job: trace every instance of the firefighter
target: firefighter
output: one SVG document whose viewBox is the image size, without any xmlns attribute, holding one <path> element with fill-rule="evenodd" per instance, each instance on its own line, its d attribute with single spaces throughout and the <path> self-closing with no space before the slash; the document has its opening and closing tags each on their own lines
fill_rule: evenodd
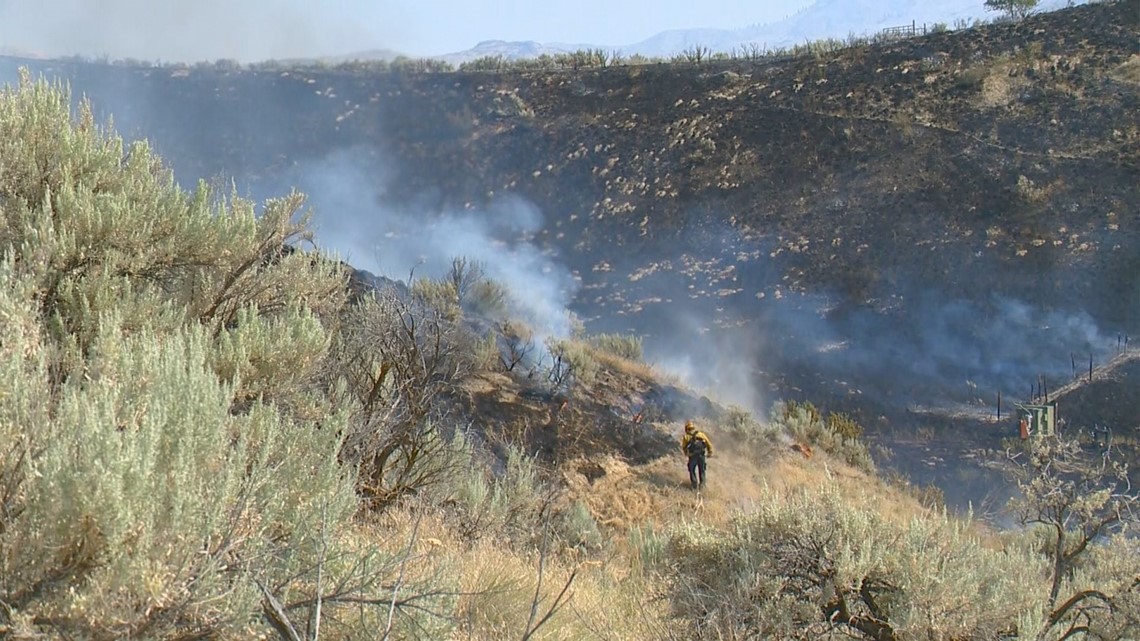
<svg viewBox="0 0 1140 641">
<path fill-rule="evenodd" d="M 681 449 L 688 459 L 688 468 L 691 488 L 697 490 L 704 486 L 707 479 L 707 458 L 713 455 L 713 448 L 710 440 L 704 432 L 697 429 L 691 420 L 686 422 L 684 435 L 681 441 Z"/>
</svg>

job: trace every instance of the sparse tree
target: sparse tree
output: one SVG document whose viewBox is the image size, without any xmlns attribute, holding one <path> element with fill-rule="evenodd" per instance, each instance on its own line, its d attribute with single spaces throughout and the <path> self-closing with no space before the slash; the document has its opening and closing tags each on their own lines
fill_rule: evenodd
<svg viewBox="0 0 1140 641">
<path fill-rule="evenodd" d="M 439 396 L 470 370 L 473 339 L 448 306 L 421 297 L 393 286 L 377 292 L 347 314 L 329 364 L 330 379 L 344 381 L 340 387 L 353 409 L 352 425 L 345 446 L 345 456 L 361 465 L 361 490 L 376 505 L 383 505 L 445 479 L 452 463 L 447 456 L 447 436 L 439 431 Z"/>
<path fill-rule="evenodd" d="M 989 10 L 1004 13 L 1009 19 L 1018 20 L 1022 20 L 1032 14 L 1039 3 L 1039 0 L 985 0 L 984 6 Z"/>
<path fill-rule="evenodd" d="M 528 327 L 518 322 L 508 320 L 496 323 L 495 328 L 498 337 L 500 362 L 507 372 L 511 372 L 528 358 L 535 348 L 534 332 Z"/>
<path fill-rule="evenodd" d="M 1047 600 L 1047 620 L 1037 639 L 1057 638 L 1055 630 L 1062 630 L 1060 638 L 1069 638 L 1077 632 L 1085 633 L 1112 620 L 1118 613 L 1117 601 L 1135 597 L 1133 593 L 1140 585 L 1140 576 L 1126 573 L 1115 577 L 1112 573 L 1078 577 L 1092 556 L 1094 546 L 1128 530 L 1140 523 L 1140 494 L 1130 488 L 1127 465 L 1113 460 L 1110 449 L 1094 456 L 1084 452 L 1076 440 L 1063 437 L 1049 437 L 1032 441 L 1028 452 L 1008 456 L 1015 462 L 1014 475 L 1021 493 L 1011 504 L 1023 525 L 1040 528 L 1041 551 L 1049 560 L 1049 588 Z M 1117 541 L 1112 547 L 1127 546 L 1123 541 Z"/>
<path fill-rule="evenodd" d="M 708 47 L 701 45 L 693 45 L 681 52 L 678 57 L 679 60 L 695 65 L 699 65 L 708 60 L 712 55 L 712 50 Z"/>
<path fill-rule="evenodd" d="M 459 305 L 463 311 L 488 316 L 500 315 L 505 311 L 507 302 L 507 292 L 503 286 L 487 276 L 486 267 L 483 262 L 469 259 L 465 257 L 457 257 L 452 260 L 451 268 L 442 280 L 453 288 Z"/>
</svg>

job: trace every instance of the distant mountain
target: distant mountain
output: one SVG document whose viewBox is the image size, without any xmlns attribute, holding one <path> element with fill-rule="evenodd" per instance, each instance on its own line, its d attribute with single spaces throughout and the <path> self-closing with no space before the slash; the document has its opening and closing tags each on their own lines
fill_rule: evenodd
<svg viewBox="0 0 1140 641">
<path fill-rule="evenodd" d="M 536 58 L 542 55 L 554 55 L 571 52 L 582 49 L 593 49 L 602 48 L 608 50 L 617 48 L 608 48 L 585 44 L 541 43 L 533 41 L 514 41 L 488 40 L 479 43 L 471 49 L 442 55 L 436 57 L 457 66 L 463 63 L 485 57 L 501 56 L 508 60 Z"/>
<path fill-rule="evenodd" d="M 320 59 L 323 61 L 333 63 L 347 62 L 356 60 L 363 61 L 390 61 L 404 55 L 397 51 L 388 49 L 373 49 L 337 56 L 329 56 Z"/>
<path fill-rule="evenodd" d="M 485 41 L 468 50 L 434 56 L 456 65 L 485 56 L 501 56 L 510 60 L 536 57 L 543 54 L 553 55 L 583 49 L 600 49 L 630 55 L 638 54 L 649 57 L 669 57 L 698 46 L 717 52 L 730 52 L 743 48 L 777 49 L 824 38 L 845 38 L 850 35 L 873 35 L 888 27 L 914 24 L 920 28 L 925 24 L 929 28 L 942 22 L 952 29 L 959 20 L 971 23 L 976 19 L 992 20 L 1000 15 L 986 9 L 983 0 L 947 0 L 937 3 L 920 0 L 818 0 L 811 5 L 781 21 L 733 29 L 700 28 L 668 30 L 633 44 L 621 45 L 542 43 L 531 41 Z M 1084 4 L 1067 0 L 1042 0 L 1038 11 L 1054 10 L 1072 4 Z"/>
<path fill-rule="evenodd" d="M 730 52 L 741 47 L 757 46 L 762 49 L 782 48 L 824 38 L 845 38 L 850 35 L 872 35 L 890 27 L 914 24 L 920 28 L 925 24 L 928 28 L 939 22 L 953 28 L 958 21 L 972 22 L 976 19 L 992 20 L 1000 15 L 985 8 L 983 0 L 946 0 L 937 4 L 921 0 L 819 0 L 784 20 L 737 29 L 687 29 L 666 31 L 634 44 L 621 48 L 623 53 L 650 56 L 668 57 L 696 46 L 706 47 L 714 51 Z M 1071 4 L 1066 0 L 1044 0 L 1038 8 L 1042 11 L 1054 10 Z"/>
<path fill-rule="evenodd" d="M 16 58 L 35 59 L 46 59 L 50 57 L 40 53 L 14 48 L 4 46 L 0 46 L 0 56 Z"/>
</svg>

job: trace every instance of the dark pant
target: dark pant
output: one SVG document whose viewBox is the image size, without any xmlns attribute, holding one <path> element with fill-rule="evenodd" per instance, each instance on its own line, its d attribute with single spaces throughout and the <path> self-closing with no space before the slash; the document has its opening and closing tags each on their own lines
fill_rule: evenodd
<svg viewBox="0 0 1140 641">
<path fill-rule="evenodd" d="M 688 468 L 691 487 L 695 489 L 704 485 L 707 479 L 707 469 L 706 456 L 702 454 L 688 457 Z"/>
</svg>

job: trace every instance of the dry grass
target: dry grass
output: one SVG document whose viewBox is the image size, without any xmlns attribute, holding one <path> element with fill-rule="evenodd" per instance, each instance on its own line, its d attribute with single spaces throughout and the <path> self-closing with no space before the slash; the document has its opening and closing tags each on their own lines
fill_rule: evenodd
<svg viewBox="0 0 1140 641">
<path fill-rule="evenodd" d="M 452 639 L 470 641 L 495 641 L 506 638 L 521 638 L 529 623 L 532 628 L 531 607 L 539 583 L 539 550 L 518 551 L 498 540 L 482 540 L 472 545 L 458 538 L 439 512 L 395 508 L 360 525 L 360 543 L 374 546 L 383 553 L 398 554 L 411 547 L 412 555 L 403 569 L 409 592 L 417 582 L 455 593 L 451 608 L 444 612 L 453 625 Z M 549 554 L 544 560 L 537 618 L 542 617 L 573 574 L 574 578 L 567 593 L 571 599 L 530 637 L 538 641 L 600 638 L 620 640 L 659 638 L 667 616 L 665 602 L 648 599 L 653 586 L 632 576 L 623 555 L 591 560 L 563 550 Z"/>
<path fill-rule="evenodd" d="M 1014 102 L 1020 92 L 1028 83 L 1022 76 L 1010 76 L 1009 64 L 998 64 L 993 66 L 983 81 L 980 99 L 982 105 L 989 108 L 1004 107 L 1008 106 Z"/>
<path fill-rule="evenodd" d="M 591 352 L 596 360 L 601 364 L 618 374 L 647 381 L 656 381 L 664 383 L 673 382 L 664 379 L 668 376 L 658 371 L 651 365 L 643 361 L 631 360 L 591 347 Z"/>
<path fill-rule="evenodd" d="M 1129 59 L 1108 73 L 1110 77 L 1119 82 L 1136 85 L 1140 85 L 1140 54 L 1133 54 Z"/>
<path fill-rule="evenodd" d="M 685 519 L 697 519 L 711 525 L 725 525 L 736 512 L 751 510 L 770 488 L 784 495 L 823 485 L 829 479 L 843 479 L 842 487 L 852 502 L 888 514 L 897 514 L 900 519 L 907 519 L 925 510 L 913 498 L 879 479 L 817 450 L 810 460 L 789 448 L 774 446 L 765 450 L 743 447 L 710 430 L 710 436 L 717 448 L 709 463 L 709 484 L 698 494 L 689 489 L 686 460 L 680 452 L 640 466 L 632 466 L 614 457 L 595 462 L 606 472 L 591 483 L 579 469 L 583 461 L 573 461 L 563 466 L 561 471 L 568 498 L 583 502 L 602 526 L 618 532 L 640 525 L 659 527 Z M 679 443 L 680 427 L 675 426 L 676 435 Z"/>
</svg>

